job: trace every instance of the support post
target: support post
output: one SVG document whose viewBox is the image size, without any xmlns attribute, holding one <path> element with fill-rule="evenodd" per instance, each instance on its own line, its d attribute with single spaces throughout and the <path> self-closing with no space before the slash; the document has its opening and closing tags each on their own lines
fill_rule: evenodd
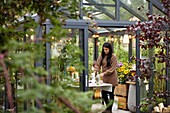
<svg viewBox="0 0 170 113">
<path fill-rule="evenodd" d="M 119 0 L 115 0 L 115 18 L 118 22 L 120 19 L 120 15 L 119 17 L 120 13 L 120 1 Z"/>
<path fill-rule="evenodd" d="M 46 65 L 46 71 L 48 71 L 48 75 L 47 79 L 46 84 L 49 85 L 51 84 L 51 80 L 50 69 L 50 61 L 51 55 L 50 48 L 51 50 L 50 43 L 46 42 L 46 53 L 45 57 Z M 50 26 L 48 25 L 46 25 L 46 32 L 45 30 L 46 34 L 48 34 L 50 33 Z"/>
<path fill-rule="evenodd" d="M 112 35 L 111 37 L 111 44 L 113 52 L 114 54 L 114 40 Z"/>
<path fill-rule="evenodd" d="M 167 91 L 168 95 L 167 97 L 166 98 L 166 106 L 170 105 L 170 97 L 169 98 L 168 96 L 170 96 L 170 87 L 169 88 L 170 84 L 170 81 L 169 83 L 170 78 L 169 73 L 169 63 L 167 60 L 166 65 L 166 77 L 169 79 L 166 79 L 166 89 L 168 92 Z M 166 56 L 169 56 L 169 43 L 167 43 L 166 54 Z M 166 37 L 169 37 L 169 34 L 166 30 Z"/>
<path fill-rule="evenodd" d="M 149 75 L 151 75 L 150 79 L 149 80 L 149 91 L 150 89 L 149 94 L 149 98 L 152 98 L 153 96 L 153 66 L 154 68 L 153 64 L 153 60 L 152 62 L 151 60 L 149 65 L 151 68 Z M 153 13 L 153 6 L 151 2 L 152 1 L 148 1 L 148 7 L 150 15 L 154 14 Z M 152 59 L 153 55 L 153 50 L 154 52 L 153 48 L 149 48 L 149 58 Z M 149 112 L 152 112 L 153 107 L 151 106 L 149 106 Z M 150 37 L 149 39 L 151 39 Z"/>
<path fill-rule="evenodd" d="M 15 113 L 18 113 L 18 109 L 17 98 L 17 92 L 18 80 L 17 81 L 18 78 L 17 77 L 18 75 L 16 71 L 15 76 L 16 84 L 15 89 L 16 87 L 15 96 Z"/>
<path fill-rule="evenodd" d="M 83 5 L 83 1 L 81 0 L 80 3 L 80 10 L 79 8 L 80 12 L 80 16 L 79 14 L 81 20 L 82 18 L 83 20 L 83 9 L 82 11 Z"/>
<path fill-rule="evenodd" d="M 148 1 L 148 7 L 150 15 L 154 14 L 153 13 L 153 5 L 151 1 L 149 0 Z"/>
<path fill-rule="evenodd" d="M 120 42 L 121 36 L 122 35 L 118 35 L 118 48 L 120 51 L 121 40 Z"/>
<path fill-rule="evenodd" d="M 139 76 L 140 74 L 140 69 L 138 68 L 140 57 L 140 53 L 139 40 L 139 35 L 140 31 L 137 31 L 136 34 L 137 38 L 136 36 L 136 75 Z M 140 105 L 140 88 L 138 78 L 136 78 L 136 113 L 140 113 L 140 110 L 138 106 Z"/>
<path fill-rule="evenodd" d="M 43 33 L 43 26 L 40 26 L 40 25 L 35 29 L 36 33 L 35 38 L 37 38 L 42 37 Z M 34 64 L 35 69 L 37 67 L 43 67 L 43 58 L 41 57 L 40 56 L 39 61 L 35 61 Z M 36 41 L 36 44 L 43 44 L 39 41 Z M 35 101 L 35 105 L 38 109 L 39 107 L 39 106 Z M 43 49 L 43 48 L 42 47 L 42 49 Z M 43 54 L 43 53 L 42 52 L 42 54 Z M 38 76 L 38 75 L 37 74 L 37 76 Z"/>
<path fill-rule="evenodd" d="M 94 61 L 97 61 L 98 55 L 98 38 L 94 38 Z"/>
<path fill-rule="evenodd" d="M 43 27 L 41 26 L 40 26 L 35 29 L 36 33 L 35 38 L 43 37 L 42 36 Z M 35 61 L 34 66 L 36 67 L 40 67 L 38 66 L 43 67 L 43 58 L 40 58 L 40 61 Z M 36 44 L 41 44 L 40 41 L 36 41 Z"/>
<path fill-rule="evenodd" d="M 130 38 L 129 41 L 129 63 L 132 63 L 132 58 L 131 60 L 132 54 L 132 38 Z"/>
<path fill-rule="evenodd" d="M 45 47 L 46 47 L 45 56 L 45 60 L 46 70 L 48 73 L 47 79 L 46 80 L 46 84 L 49 85 L 51 84 L 51 80 L 50 67 L 50 62 L 51 54 L 51 50 L 50 52 L 51 47 L 50 43 L 46 42 Z M 50 33 L 50 25 L 46 24 L 45 29 L 45 31 L 46 35 Z M 47 103 L 51 103 L 49 102 L 51 101 L 48 97 L 47 102 Z"/>
<path fill-rule="evenodd" d="M 80 76 L 80 90 L 85 92 L 88 91 L 89 84 L 88 77 L 89 79 L 88 74 L 88 27 L 83 28 L 85 29 L 81 29 L 79 30 L 80 46 L 83 51 L 83 56 L 81 56 L 81 60 L 83 63 L 86 69 L 84 70 L 83 71 Z"/>
<path fill-rule="evenodd" d="M 24 101 L 24 111 L 27 111 L 27 101 Z M 26 29 L 24 27 L 24 30 L 25 34 L 23 40 L 24 38 L 24 42 L 26 42 L 27 39 L 26 34 Z M 27 85 L 24 85 L 24 90 L 28 89 L 27 88 Z"/>
</svg>

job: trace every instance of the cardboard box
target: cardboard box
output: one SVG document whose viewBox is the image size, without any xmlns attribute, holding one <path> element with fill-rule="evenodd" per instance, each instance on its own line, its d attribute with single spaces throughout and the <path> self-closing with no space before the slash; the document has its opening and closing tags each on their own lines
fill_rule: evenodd
<svg viewBox="0 0 170 113">
<path fill-rule="evenodd" d="M 170 113 L 170 107 L 164 107 L 163 109 L 163 113 Z"/>
<path fill-rule="evenodd" d="M 161 110 L 163 111 L 161 112 L 152 111 L 152 113 L 170 113 L 170 107 L 168 106 L 169 107 L 165 107 Z"/>
</svg>

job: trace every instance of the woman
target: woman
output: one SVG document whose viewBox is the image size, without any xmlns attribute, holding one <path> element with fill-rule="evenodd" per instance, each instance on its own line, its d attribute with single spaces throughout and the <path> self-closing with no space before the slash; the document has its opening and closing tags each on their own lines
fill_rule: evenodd
<svg viewBox="0 0 170 113">
<path fill-rule="evenodd" d="M 102 48 L 102 52 L 98 59 L 97 60 L 96 65 L 95 63 L 95 67 L 94 70 L 96 75 L 98 71 L 99 73 L 101 66 L 102 68 L 102 73 L 99 74 L 99 76 L 103 78 L 103 83 L 108 83 L 112 84 L 112 92 L 110 92 L 102 90 L 102 98 L 106 104 L 106 105 L 111 101 L 108 98 L 108 94 L 110 97 L 110 99 L 114 100 L 114 89 L 116 85 L 117 87 L 118 83 L 117 74 L 116 70 L 117 62 L 117 57 L 113 54 L 112 47 L 110 43 L 106 42 L 107 43 L 104 43 Z M 112 113 L 112 104 L 108 107 L 107 107 L 105 111 L 102 112 L 104 113 Z"/>
</svg>

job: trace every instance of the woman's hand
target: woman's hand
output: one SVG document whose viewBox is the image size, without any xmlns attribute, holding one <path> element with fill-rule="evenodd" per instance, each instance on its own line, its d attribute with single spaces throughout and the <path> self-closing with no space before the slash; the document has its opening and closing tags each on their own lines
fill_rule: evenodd
<svg viewBox="0 0 170 113">
<path fill-rule="evenodd" d="M 98 75 L 101 77 L 103 77 L 103 73 L 102 73 Z"/>
</svg>

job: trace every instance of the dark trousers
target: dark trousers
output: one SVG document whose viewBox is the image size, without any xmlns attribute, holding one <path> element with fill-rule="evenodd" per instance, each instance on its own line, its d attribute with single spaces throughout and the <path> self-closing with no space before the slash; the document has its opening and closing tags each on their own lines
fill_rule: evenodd
<svg viewBox="0 0 170 113">
<path fill-rule="evenodd" d="M 102 101 L 103 99 L 106 104 L 107 106 L 108 104 L 110 101 L 110 100 L 114 100 L 114 91 L 115 87 L 112 87 L 112 92 L 110 92 L 102 90 Z M 112 109 L 113 101 L 112 104 L 109 106 L 108 106 L 106 110 L 112 111 Z M 108 97 L 109 95 L 110 99 Z"/>
</svg>

